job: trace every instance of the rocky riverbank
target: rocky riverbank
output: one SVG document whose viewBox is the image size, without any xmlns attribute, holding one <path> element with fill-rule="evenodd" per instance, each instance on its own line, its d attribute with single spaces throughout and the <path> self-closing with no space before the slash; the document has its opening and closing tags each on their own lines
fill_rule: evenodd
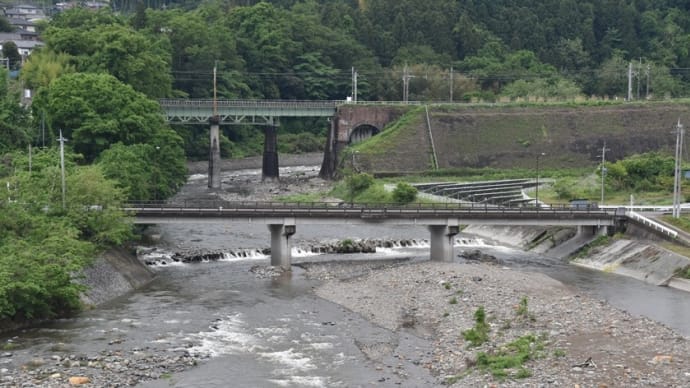
<svg viewBox="0 0 690 388">
<path fill-rule="evenodd" d="M 422 364 L 438 379 L 439 384 L 445 383 L 460 387 L 473 386 L 540 386 L 641 387 L 652 386 L 681 387 L 690 386 L 690 370 L 687 357 L 690 350 L 688 340 L 662 325 L 648 319 L 636 317 L 569 289 L 559 282 L 540 274 L 522 272 L 488 264 L 468 264 L 425 262 L 358 271 L 356 265 L 320 264 L 308 265 L 308 276 L 320 279 L 331 279 L 315 290 L 316 294 L 343 306 L 390 330 L 407 332 L 434 341 L 433 353 L 397 354 L 399 358 L 410 359 Z M 486 341 L 475 346 L 462 334 L 477 326 L 475 315 L 481 307 L 486 315 Z M 376 354 L 369 358 L 375 364 L 387 354 Z M 385 352 L 396 353 L 395 346 L 387 346 Z M 381 369 L 395 366 L 380 364 Z"/>
</svg>

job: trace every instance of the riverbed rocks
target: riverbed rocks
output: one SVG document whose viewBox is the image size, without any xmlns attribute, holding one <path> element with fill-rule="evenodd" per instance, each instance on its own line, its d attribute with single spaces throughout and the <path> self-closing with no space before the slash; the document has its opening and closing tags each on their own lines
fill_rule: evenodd
<svg viewBox="0 0 690 388">
<path fill-rule="evenodd" d="M 469 262 L 474 262 L 489 263 L 498 264 L 499 262 L 495 256 L 485 253 L 480 250 L 476 249 L 466 250 L 459 253 L 457 256 Z"/>
<path fill-rule="evenodd" d="M 0 369 L 0 387 L 27 387 L 60 388 L 72 386 L 119 387 L 133 386 L 141 382 L 169 377 L 173 373 L 182 371 L 197 364 L 197 358 L 183 351 L 161 353 L 151 349 L 134 347 L 129 349 L 121 348 L 104 350 L 97 354 L 84 355 L 53 355 L 49 361 L 45 360 L 39 364 L 31 361 L 19 368 L 14 369 L 4 368 Z"/>
<path fill-rule="evenodd" d="M 353 277 L 347 275 L 339 265 L 334 268 L 336 276 L 315 290 L 318 295 L 341 305 L 390 330 L 424 336 L 433 341 L 434 349 L 430 354 L 404 356 L 415 357 L 443 384 L 461 387 L 487 386 L 520 387 L 526 386 L 637 387 L 660 385 L 667 387 L 690 387 L 689 341 L 663 325 L 645 318 L 634 317 L 601 301 L 574 292 L 559 282 L 541 274 L 523 272 L 494 265 L 423 262 L 382 268 L 362 272 L 351 266 L 349 270 L 359 272 L 361 276 Z M 476 327 L 476 312 L 480 307 L 486 313 L 487 340 L 474 348 L 463 334 Z M 502 368 L 490 361 L 515 356 L 516 343 L 526 344 L 524 364 Z M 326 266 L 314 267 L 314 275 L 321 279 L 328 278 Z"/>
</svg>

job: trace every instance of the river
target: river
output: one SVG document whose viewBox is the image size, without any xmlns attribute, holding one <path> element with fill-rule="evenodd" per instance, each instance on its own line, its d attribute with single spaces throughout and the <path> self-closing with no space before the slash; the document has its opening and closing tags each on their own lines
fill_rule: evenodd
<svg viewBox="0 0 690 388">
<path fill-rule="evenodd" d="M 13 357 L 0 363 L 0 368 L 22 365 L 37 357 L 49 359 L 56 354 L 93 354 L 105 348 L 136 347 L 149 354 L 171 354 L 186 352 L 203 357 L 194 369 L 138 384 L 142 387 L 349 387 L 378 385 L 383 386 L 437 386 L 438 382 L 417 361 L 433 347 L 431 342 L 405 331 L 392 332 L 372 324 L 363 317 L 330 302 L 315 297 L 311 291 L 318 283 L 304 278 L 302 269 L 294 267 L 292 274 L 270 279 L 256 276 L 250 268 L 268 263 L 270 259 L 257 252 L 271 244 L 267 226 L 258 224 L 190 225 L 165 225 L 160 228 L 161 239 L 156 251 L 148 254 L 148 260 L 165 260 L 176 248 L 193 246 L 227 253 L 223 260 L 189 264 L 172 263 L 153 266 L 158 275 L 148 286 L 75 317 L 13 334 Z M 636 280 L 572 266 L 555 259 L 491 245 L 471 236 L 459 235 L 455 250 L 478 249 L 498 257 L 501 265 L 546 273 L 581 292 L 607 301 L 615 307 L 661 322 L 690 337 L 690 299 L 685 292 L 643 284 Z M 296 248 L 294 262 L 364 259 L 371 260 L 395 259 L 428 260 L 428 232 L 424 227 L 346 226 L 298 226 L 293 245 L 304 247 L 315 242 L 349 238 L 378 238 L 396 241 L 414 239 L 417 246 L 386 249 L 367 255 L 314 255 Z M 379 348 L 392 345 L 398 349 L 380 363 L 373 363 L 368 357 Z"/>
</svg>

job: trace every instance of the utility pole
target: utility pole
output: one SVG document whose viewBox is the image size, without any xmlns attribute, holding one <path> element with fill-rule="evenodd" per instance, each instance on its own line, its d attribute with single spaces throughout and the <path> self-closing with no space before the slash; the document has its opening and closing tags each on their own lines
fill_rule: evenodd
<svg viewBox="0 0 690 388">
<path fill-rule="evenodd" d="M 450 90 L 449 88 L 450 101 L 452 104 L 453 100 L 453 89 L 454 85 L 453 72 L 453 68 L 451 65 L 450 70 L 450 77 L 449 75 L 450 81 Z"/>
<path fill-rule="evenodd" d="M 217 115 L 217 61 L 214 62 L 213 75 L 213 116 L 216 117 Z"/>
<path fill-rule="evenodd" d="M 42 148 L 45 148 L 45 111 L 42 111 L 41 120 L 42 141 Z"/>
<path fill-rule="evenodd" d="M 674 184 L 673 206 L 673 210 L 672 215 L 675 219 L 680 217 L 680 204 L 681 186 L 682 144 L 683 146 L 684 129 L 680 122 L 679 118 L 676 128 L 677 142 L 676 140 L 675 159 Z"/>
<path fill-rule="evenodd" d="M 648 62 L 645 73 L 646 75 L 646 90 L 645 99 L 648 99 L 649 97 L 649 91 L 650 73 L 650 65 Z"/>
<path fill-rule="evenodd" d="M 358 80 L 358 72 L 354 69 L 356 68 L 352 67 L 352 101 L 357 104 L 358 84 L 357 86 Z"/>
<path fill-rule="evenodd" d="M 407 64 L 406 62 L 404 69 L 403 78 L 402 76 L 403 84 L 403 102 L 407 104 L 408 103 L 409 95 L 409 80 L 414 77 L 409 74 L 409 69 Z"/>
<path fill-rule="evenodd" d="M 632 62 L 629 63 L 628 74 L 628 86 L 627 101 L 632 101 L 632 77 L 633 73 L 632 68 Z"/>
<path fill-rule="evenodd" d="M 62 205 L 63 211 L 66 207 L 66 191 L 65 178 L 64 155 L 64 142 L 68 140 L 63 137 L 61 129 L 59 132 L 59 138 L 57 139 L 60 143 L 60 158 L 61 176 L 62 198 Z"/>
<path fill-rule="evenodd" d="M 642 70 L 642 60 L 640 57 L 639 61 L 639 65 L 637 73 L 636 71 L 637 85 L 637 98 L 639 101 L 640 97 L 640 89 Z"/>
<path fill-rule="evenodd" d="M 602 148 L 601 165 L 601 198 L 600 205 L 604 205 L 605 182 L 605 176 L 607 172 L 607 168 L 605 166 L 605 154 L 608 149 L 606 147 L 606 143 L 605 140 Z"/>
<path fill-rule="evenodd" d="M 540 157 L 542 157 L 546 155 L 546 154 L 542 152 L 536 155 L 536 181 L 535 192 L 536 190 L 535 197 L 535 206 L 537 210 L 538 210 L 540 206 L 539 203 L 539 165 Z"/>
</svg>

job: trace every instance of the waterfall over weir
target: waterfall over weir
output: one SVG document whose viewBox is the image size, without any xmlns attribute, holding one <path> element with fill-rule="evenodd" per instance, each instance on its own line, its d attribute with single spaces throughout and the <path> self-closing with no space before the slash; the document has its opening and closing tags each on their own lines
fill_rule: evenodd
<svg viewBox="0 0 690 388">
<path fill-rule="evenodd" d="M 401 249 L 428 249 L 430 244 L 428 239 L 405 239 L 399 240 L 377 239 L 348 239 L 310 244 L 304 243 L 291 247 L 291 255 L 295 258 L 306 257 L 329 254 L 372 253 L 382 253 L 399 254 Z M 270 248 L 255 248 L 251 249 L 239 248 L 231 251 L 177 252 L 169 252 L 158 249 L 139 251 L 140 260 L 149 266 L 160 266 L 189 263 L 204 263 L 216 261 L 261 260 L 270 258 Z M 494 245 L 478 237 L 464 236 L 454 240 L 454 246 L 459 247 L 469 246 L 476 247 L 484 246 L 489 247 Z"/>
</svg>

